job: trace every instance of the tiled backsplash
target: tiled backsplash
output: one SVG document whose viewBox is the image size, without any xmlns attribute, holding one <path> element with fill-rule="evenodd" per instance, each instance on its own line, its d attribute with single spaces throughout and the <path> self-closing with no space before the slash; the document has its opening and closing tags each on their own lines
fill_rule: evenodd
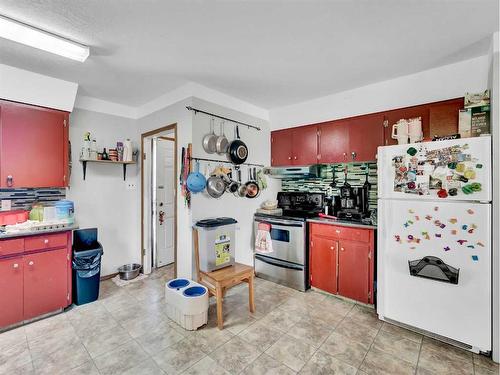
<svg viewBox="0 0 500 375">
<path fill-rule="evenodd" d="M 14 189 L 0 189 L 0 200 L 11 200 L 12 210 L 17 209 L 21 209 L 30 210 L 33 203 L 39 202 L 43 203 L 54 202 L 65 198 L 66 194 L 66 190 L 63 188 L 28 188 L 24 189 L 20 188 Z"/>
<path fill-rule="evenodd" d="M 327 196 L 339 195 L 338 187 L 342 186 L 344 182 L 344 168 L 345 164 L 334 164 L 330 165 L 321 165 L 321 173 L 319 178 L 287 179 L 282 179 L 282 191 L 324 192 Z M 368 180 L 371 185 L 369 196 L 369 201 L 370 209 L 376 208 L 377 204 L 377 164 L 373 162 L 371 163 L 349 163 L 347 179 L 348 183 L 352 186 L 362 186 L 366 179 L 367 167 L 368 169 Z M 337 188 L 331 187 L 333 180 L 335 170 L 335 179 L 337 184 Z"/>
</svg>

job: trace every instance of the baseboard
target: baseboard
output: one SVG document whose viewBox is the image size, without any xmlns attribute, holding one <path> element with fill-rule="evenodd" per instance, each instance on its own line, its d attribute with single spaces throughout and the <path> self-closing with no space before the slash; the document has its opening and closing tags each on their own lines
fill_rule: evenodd
<svg viewBox="0 0 500 375">
<path fill-rule="evenodd" d="M 101 282 L 102 281 L 106 280 L 111 279 L 117 275 L 118 275 L 118 272 L 116 272 L 108 275 L 102 276 L 100 278 Z"/>
</svg>

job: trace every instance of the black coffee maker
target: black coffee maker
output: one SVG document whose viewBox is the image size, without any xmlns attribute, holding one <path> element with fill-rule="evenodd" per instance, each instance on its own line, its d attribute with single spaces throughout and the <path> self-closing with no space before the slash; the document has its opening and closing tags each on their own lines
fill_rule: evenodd
<svg viewBox="0 0 500 375">
<path fill-rule="evenodd" d="M 368 181 L 368 174 L 366 174 L 366 179 L 364 184 L 359 187 L 352 187 L 347 181 L 347 166 L 344 172 L 345 177 L 343 185 L 339 187 L 339 194 L 333 198 L 333 213 L 339 220 L 360 221 L 369 216 L 369 204 L 368 200 L 369 196 L 370 184 Z"/>
</svg>

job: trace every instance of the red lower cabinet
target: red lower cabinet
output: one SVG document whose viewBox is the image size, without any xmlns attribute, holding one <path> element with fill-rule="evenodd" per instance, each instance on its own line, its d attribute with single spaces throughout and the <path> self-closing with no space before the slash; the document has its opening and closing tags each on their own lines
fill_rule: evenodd
<svg viewBox="0 0 500 375">
<path fill-rule="evenodd" d="M 23 320 L 23 261 L 22 257 L 16 257 L 0 260 L 0 327 L 4 327 Z"/>
<path fill-rule="evenodd" d="M 332 293 L 337 293 L 337 242 L 330 239 L 318 236 L 311 236 L 310 247 L 310 263 L 311 285 L 319 289 Z"/>
<path fill-rule="evenodd" d="M 19 255 L 0 258 L 0 329 L 7 326 L 67 307 L 71 302 L 71 231 L 54 235 L 43 235 L 26 237 L 19 243 L 23 243 L 22 249 L 16 248 Z M 0 244 L 5 248 L 14 240 L 0 240 Z M 43 244 L 44 247 L 35 248 L 37 243 Z M 54 245 L 47 249 L 52 240 Z"/>
<path fill-rule="evenodd" d="M 330 293 L 347 297 L 368 304 L 373 304 L 374 260 L 374 229 L 350 228 L 328 224 L 310 223 L 310 274 L 312 286 Z"/>
<path fill-rule="evenodd" d="M 69 301 L 68 288 L 68 265 L 67 248 L 54 250 L 24 256 L 24 319 L 28 319 L 66 307 Z"/>
</svg>

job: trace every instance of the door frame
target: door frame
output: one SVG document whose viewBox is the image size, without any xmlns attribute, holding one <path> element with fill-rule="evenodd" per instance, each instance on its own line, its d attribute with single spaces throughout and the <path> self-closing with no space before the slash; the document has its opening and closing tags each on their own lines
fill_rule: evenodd
<svg viewBox="0 0 500 375">
<path fill-rule="evenodd" d="M 144 258 L 146 254 L 146 250 L 144 242 L 145 238 L 144 227 L 145 223 L 144 218 L 146 204 L 144 195 L 145 191 L 145 183 L 146 175 L 145 177 L 144 158 L 145 155 L 144 144 L 145 139 L 167 131 L 173 131 L 174 135 L 174 184 L 178 173 L 178 155 L 177 148 L 178 144 L 177 127 L 177 122 L 169 125 L 146 132 L 141 134 L 141 142 L 140 146 L 141 150 L 140 158 L 141 178 L 141 235 L 140 254 L 141 264 L 144 270 Z M 177 277 L 177 199 L 178 195 L 177 190 L 177 184 L 175 184 L 174 193 L 175 191 L 174 208 L 174 278 Z"/>
</svg>

